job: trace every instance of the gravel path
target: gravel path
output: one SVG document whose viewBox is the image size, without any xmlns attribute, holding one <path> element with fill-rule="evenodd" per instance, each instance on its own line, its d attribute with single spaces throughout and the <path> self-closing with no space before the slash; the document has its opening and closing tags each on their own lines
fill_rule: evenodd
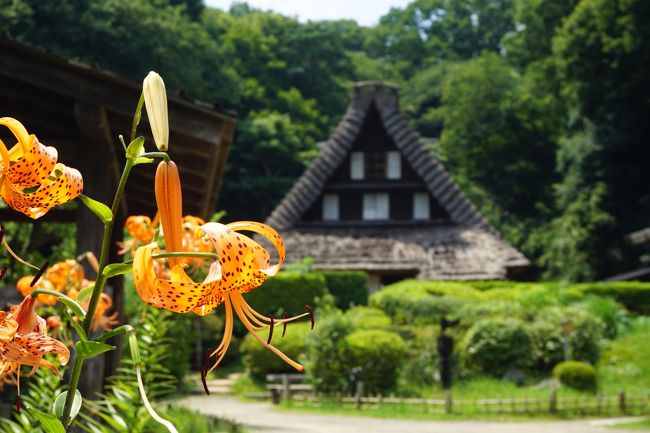
<svg viewBox="0 0 650 433">
<path fill-rule="evenodd" d="M 252 433 L 258 432 L 267 433 L 443 433 L 610 433 L 633 433 L 629 430 L 611 430 L 605 426 L 622 420 L 537 421 L 533 422 L 465 421 L 431 421 L 384 419 L 358 416 L 323 415 L 319 414 L 296 413 L 274 410 L 270 403 L 254 403 L 242 402 L 233 397 L 217 396 L 191 396 L 178 401 L 179 405 L 207 414 L 234 421 L 242 425 Z"/>
</svg>

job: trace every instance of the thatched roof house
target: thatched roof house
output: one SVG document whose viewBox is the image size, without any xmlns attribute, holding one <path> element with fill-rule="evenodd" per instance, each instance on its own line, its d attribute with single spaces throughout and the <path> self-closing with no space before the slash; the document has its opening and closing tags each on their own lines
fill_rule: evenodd
<svg viewBox="0 0 650 433">
<path fill-rule="evenodd" d="M 354 269 L 367 271 L 375 287 L 399 279 L 412 276 L 423 279 L 466 280 L 497 279 L 506 278 L 530 264 L 524 256 L 500 237 L 459 189 L 439 162 L 426 147 L 424 141 L 411 127 L 399 110 L 397 86 L 381 82 L 363 82 L 355 84 L 352 100 L 344 117 L 317 157 L 268 218 L 267 223 L 277 228 L 286 240 L 289 261 L 298 261 L 309 256 L 315 258 L 315 266 L 320 269 Z"/>
</svg>

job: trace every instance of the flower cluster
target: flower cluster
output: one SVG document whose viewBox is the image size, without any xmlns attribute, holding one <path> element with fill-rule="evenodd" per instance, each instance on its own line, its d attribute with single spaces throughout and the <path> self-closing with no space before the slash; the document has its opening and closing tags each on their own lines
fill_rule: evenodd
<svg viewBox="0 0 650 433">
<path fill-rule="evenodd" d="M 94 282 L 85 278 L 85 273 L 82 265 L 73 259 L 56 263 L 47 269 L 43 276 L 36 281 L 34 275 L 23 276 L 17 283 L 17 288 L 22 296 L 27 296 L 37 289 L 46 289 L 61 293 L 76 301 L 80 291 L 94 284 Z M 117 322 L 118 313 L 116 312 L 110 315 L 106 315 L 113 305 L 113 301 L 109 294 L 101 293 L 94 316 L 93 325 L 93 330 L 110 330 Z M 58 299 L 55 295 L 41 294 L 36 297 L 39 304 L 54 305 Z M 80 306 L 88 308 L 89 300 L 85 299 Z M 48 328 L 58 328 L 53 325 Z"/>
<path fill-rule="evenodd" d="M 19 383 L 20 369 L 22 365 L 32 366 L 31 375 L 40 367 L 46 367 L 58 374 L 56 366 L 43 357 L 47 354 L 56 354 L 60 365 L 66 365 L 70 357 L 70 353 L 65 344 L 53 338 L 47 336 L 46 329 L 46 321 L 35 313 L 36 300 L 27 295 L 20 305 L 11 308 L 10 312 L 0 312 L 0 382 Z"/>
</svg>

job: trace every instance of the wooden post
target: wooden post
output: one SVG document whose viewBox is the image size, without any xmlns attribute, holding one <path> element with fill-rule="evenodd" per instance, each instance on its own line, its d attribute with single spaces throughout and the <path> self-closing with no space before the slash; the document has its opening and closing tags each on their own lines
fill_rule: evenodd
<svg viewBox="0 0 650 433">
<path fill-rule="evenodd" d="M 364 390 L 364 384 L 362 380 L 357 380 L 356 385 L 356 391 L 355 395 L 356 401 L 356 409 L 359 410 L 362 408 L 362 401 Z"/>
<path fill-rule="evenodd" d="M 552 414 L 556 414 L 558 411 L 557 389 L 552 389 L 550 396 L 549 405 L 549 412 Z"/>
<path fill-rule="evenodd" d="M 626 414 L 627 412 L 627 404 L 625 390 L 621 390 L 619 393 L 619 409 L 621 414 Z"/>
<path fill-rule="evenodd" d="M 287 374 L 283 374 L 282 377 L 282 389 L 283 399 L 288 402 L 291 398 L 290 389 L 290 384 L 289 377 Z"/>
<path fill-rule="evenodd" d="M 445 413 L 450 414 L 452 413 L 453 408 L 453 404 L 451 390 L 449 390 L 449 389 L 445 391 Z"/>
</svg>

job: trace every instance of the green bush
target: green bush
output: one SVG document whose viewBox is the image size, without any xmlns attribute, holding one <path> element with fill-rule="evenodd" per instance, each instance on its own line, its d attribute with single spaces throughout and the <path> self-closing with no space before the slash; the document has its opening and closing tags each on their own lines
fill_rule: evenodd
<svg viewBox="0 0 650 433">
<path fill-rule="evenodd" d="M 483 319 L 476 323 L 469 329 L 462 342 L 462 354 L 468 367 L 473 370 L 496 377 L 500 377 L 511 367 L 526 369 L 532 364 L 532 338 L 521 320 L 507 318 Z"/>
<path fill-rule="evenodd" d="M 537 320 L 527 325 L 528 332 L 531 337 L 532 349 L 532 362 L 536 370 L 546 372 L 550 371 L 552 367 L 564 360 L 564 343 L 561 324 L 550 320 Z"/>
<path fill-rule="evenodd" d="M 313 385 L 319 393 L 330 394 L 342 392 L 346 390 L 348 379 L 348 367 L 347 360 L 343 357 L 344 339 L 352 330 L 350 319 L 340 311 L 335 310 L 329 314 L 319 318 L 317 325 L 307 338 L 307 357 L 306 370 L 311 376 Z"/>
<path fill-rule="evenodd" d="M 248 334 L 244 339 L 240 347 L 243 362 L 252 376 L 258 379 L 264 379 L 266 374 L 281 373 L 297 373 L 294 369 L 275 354 L 257 341 L 252 335 Z M 299 357 L 303 356 L 305 352 L 307 334 L 310 332 L 310 323 L 295 323 L 288 325 L 286 335 L 282 338 L 282 326 L 277 326 L 274 330 L 272 344 L 292 359 L 297 361 Z M 257 333 L 263 341 L 267 341 L 268 335 L 268 328 Z"/>
<path fill-rule="evenodd" d="M 351 325 L 355 330 L 366 329 L 378 329 L 391 327 L 392 323 L 390 317 L 385 314 L 382 310 L 371 307 L 358 306 L 348 310 L 345 315 L 350 321 Z"/>
<path fill-rule="evenodd" d="M 304 312 L 307 304 L 314 306 L 318 299 L 328 294 L 324 276 L 318 273 L 309 273 L 303 274 L 288 272 L 282 272 L 268 280 L 260 287 L 245 295 L 247 302 L 256 310 L 265 315 L 272 314 L 279 318 L 285 311 L 292 315 Z"/>
<path fill-rule="evenodd" d="M 593 391 L 597 388 L 596 372 L 593 366 L 588 363 L 576 361 L 568 361 L 557 364 L 553 370 L 553 376 L 557 378 L 562 384 L 575 389 L 585 391 Z"/>
<path fill-rule="evenodd" d="M 607 296 L 626 306 L 626 308 L 635 311 L 646 311 L 650 310 L 650 283 L 646 282 L 620 281 L 622 282 L 614 282 L 592 283 L 579 284 L 572 286 L 587 295 L 588 294 L 602 296 Z"/>
<path fill-rule="evenodd" d="M 381 309 L 392 318 L 395 323 L 408 325 L 415 324 L 422 325 L 439 323 L 442 316 L 456 316 L 456 312 L 464 305 L 466 301 L 450 296 L 444 296 L 443 293 L 453 293 L 454 288 L 459 289 L 457 293 L 473 298 L 478 292 L 463 287 L 462 283 L 444 283 L 410 280 L 406 280 L 401 282 L 387 286 L 370 296 L 368 305 Z"/>
<path fill-rule="evenodd" d="M 425 388 L 435 384 L 439 369 L 437 345 L 437 338 L 440 333 L 440 327 L 437 325 L 412 327 L 409 334 L 405 336 L 405 332 L 399 333 L 405 338 L 405 354 L 402 366 L 399 373 L 399 393 L 403 395 L 410 395 L 419 396 L 421 391 Z"/>
<path fill-rule="evenodd" d="M 606 328 L 603 322 L 596 317 L 581 309 L 573 307 L 552 307 L 543 310 L 536 316 L 535 322 L 548 322 L 547 326 L 549 330 L 555 328 L 554 335 L 559 337 L 552 337 L 550 333 L 548 338 L 562 338 L 562 325 L 565 320 L 570 319 L 572 329 L 569 335 L 570 358 L 587 362 L 594 363 L 598 360 L 600 352 L 600 343 L 604 337 Z"/>
<path fill-rule="evenodd" d="M 322 273 L 325 278 L 326 284 L 329 291 L 336 299 L 336 306 L 344 311 L 355 305 L 367 305 L 368 301 L 368 276 L 365 272 L 359 271 L 326 271 Z"/>
<path fill-rule="evenodd" d="M 395 387 L 401 362 L 403 358 L 405 345 L 401 337 L 397 333 L 380 330 L 359 330 L 350 334 L 344 339 L 343 354 L 345 363 L 349 367 L 348 371 L 355 367 L 362 367 L 363 373 L 364 391 L 370 393 L 386 393 Z"/>
</svg>

